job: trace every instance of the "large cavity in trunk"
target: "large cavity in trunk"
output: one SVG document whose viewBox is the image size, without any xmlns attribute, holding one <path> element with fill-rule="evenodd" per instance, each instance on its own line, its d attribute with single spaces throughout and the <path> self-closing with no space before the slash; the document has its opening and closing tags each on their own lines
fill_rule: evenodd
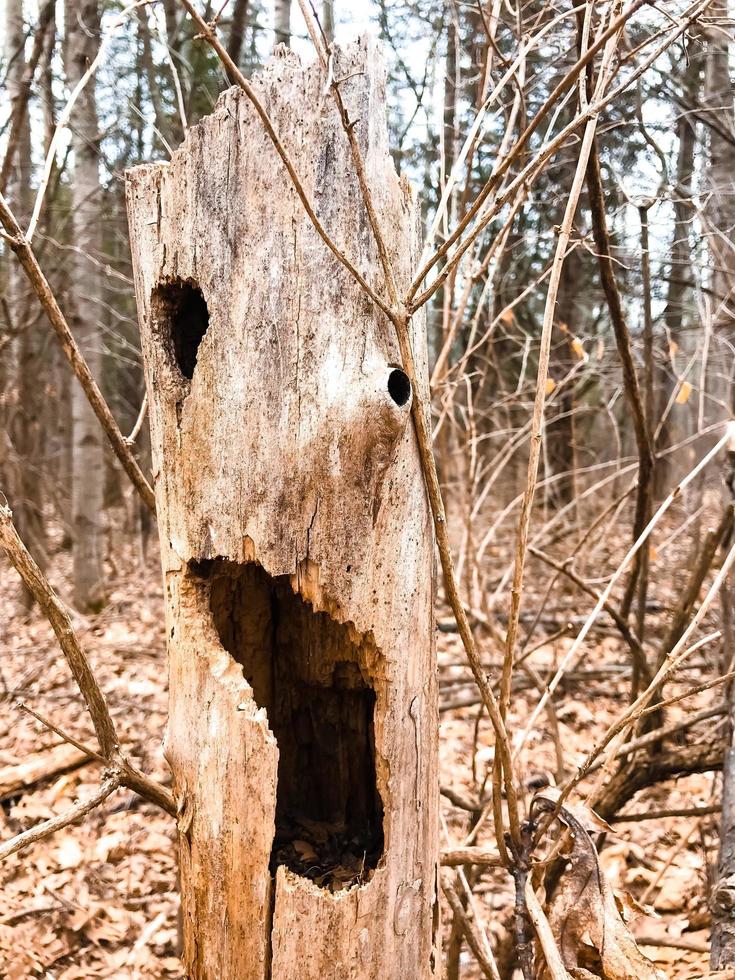
<svg viewBox="0 0 735 980">
<path fill-rule="evenodd" d="M 317 612 L 294 591 L 287 576 L 273 578 L 253 563 L 241 565 L 217 559 L 196 564 L 194 571 L 210 580 L 210 611 L 223 646 L 242 667 L 259 706 L 266 709 L 269 725 L 278 743 L 279 753 L 275 837 L 271 857 L 271 871 L 281 864 L 321 886 L 336 890 L 367 880 L 383 852 L 383 806 L 376 782 L 374 727 L 375 692 L 359 663 L 364 662 L 364 639 L 323 612 Z"/>
<path fill-rule="evenodd" d="M 175 279 L 158 285 L 152 296 L 151 307 L 154 323 L 166 348 L 184 379 L 192 380 L 197 361 L 199 347 L 207 331 L 209 324 L 209 311 L 201 289 L 193 280 Z"/>
</svg>

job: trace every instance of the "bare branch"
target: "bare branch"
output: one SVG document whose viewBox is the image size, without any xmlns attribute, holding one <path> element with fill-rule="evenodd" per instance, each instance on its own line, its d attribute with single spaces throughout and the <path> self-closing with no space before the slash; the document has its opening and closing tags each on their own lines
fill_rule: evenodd
<svg viewBox="0 0 735 980">
<path fill-rule="evenodd" d="M 87 800 L 79 801 L 64 813 L 45 821 L 26 831 L 19 834 L 7 841 L 0 843 L 0 861 L 25 848 L 48 837 L 75 822 L 95 809 L 120 787 L 121 781 L 119 772 L 113 772 L 106 776 L 95 794 Z"/>
</svg>

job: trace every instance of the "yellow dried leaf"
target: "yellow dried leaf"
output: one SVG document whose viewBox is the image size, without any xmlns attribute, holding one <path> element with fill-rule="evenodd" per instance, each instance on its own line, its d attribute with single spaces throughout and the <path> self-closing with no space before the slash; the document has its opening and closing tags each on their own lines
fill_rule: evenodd
<svg viewBox="0 0 735 980">
<path fill-rule="evenodd" d="M 678 393 L 676 397 L 676 404 L 684 404 L 688 401 L 692 391 L 692 385 L 687 381 L 682 382 Z"/>
<path fill-rule="evenodd" d="M 578 338 L 574 337 L 571 342 L 571 347 L 578 359 L 582 360 L 585 359 L 586 355 L 583 344 Z"/>
<path fill-rule="evenodd" d="M 507 326 L 513 325 L 514 318 L 512 310 L 508 309 L 501 313 L 500 318 L 501 322 Z"/>
<path fill-rule="evenodd" d="M 679 346 L 677 342 L 673 339 L 669 341 L 669 351 L 671 356 L 674 357 L 679 350 Z"/>
<path fill-rule="evenodd" d="M 655 546 L 651 544 L 649 547 L 649 560 L 652 562 L 657 560 L 658 554 Z"/>
<path fill-rule="evenodd" d="M 547 377 L 546 382 L 545 388 L 545 392 L 547 396 L 551 395 L 555 389 L 556 384 L 553 378 Z"/>
</svg>

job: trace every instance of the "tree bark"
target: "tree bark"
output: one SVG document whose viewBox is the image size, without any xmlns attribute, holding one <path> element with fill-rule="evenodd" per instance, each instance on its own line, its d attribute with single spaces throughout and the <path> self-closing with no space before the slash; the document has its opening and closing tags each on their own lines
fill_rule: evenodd
<svg viewBox="0 0 735 980">
<path fill-rule="evenodd" d="M 458 134 L 457 129 L 457 102 L 458 98 L 457 83 L 458 51 L 457 10 L 452 2 L 447 2 L 445 10 L 448 17 L 443 100 L 443 149 L 442 170 L 442 191 L 444 185 L 449 178 L 456 156 Z"/>
<path fill-rule="evenodd" d="M 733 102 L 733 86 L 729 69 L 730 46 L 726 34 L 714 28 L 707 35 L 705 78 L 705 100 L 710 128 L 710 161 L 708 180 L 710 193 L 709 214 L 710 227 L 709 246 L 713 267 L 711 285 L 717 296 L 713 330 L 722 334 L 730 350 L 735 332 L 735 246 L 733 239 L 735 228 L 735 158 Z M 712 897 L 712 917 L 711 966 L 717 969 L 735 965 L 735 920 L 732 915 L 735 904 L 735 709 L 732 685 L 729 691 L 731 706 L 728 733 L 723 761 L 722 810 L 717 878 Z M 711 13 L 714 18 L 728 17 L 728 0 L 712 3 Z M 732 404 L 735 397 L 735 387 L 730 379 L 729 390 L 722 393 L 727 403 Z M 722 372 L 726 378 L 731 372 L 727 370 Z"/>
<path fill-rule="evenodd" d="M 101 285 L 98 267 L 87 256 L 96 257 L 100 250 L 100 192 L 98 147 L 99 131 L 96 101 L 95 78 L 88 82 L 78 99 L 73 128 L 74 167 L 71 186 L 72 212 L 70 217 L 75 250 L 69 258 L 74 270 L 76 315 L 72 325 L 77 343 L 94 377 L 100 382 L 102 370 L 102 349 L 99 326 Z M 72 519 L 74 600 L 79 609 L 88 610 L 99 606 L 104 599 L 103 578 L 103 536 L 101 523 L 104 477 L 102 434 L 96 417 L 81 386 L 75 379 L 72 390 Z M 65 1 L 65 55 L 67 79 L 71 87 L 77 84 L 96 54 L 100 35 L 100 13 L 97 0 Z"/>
<path fill-rule="evenodd" d="M 334 0 L 323 0 L 322 7 L 322 27 L 326 38 L 329 43 L 334 42 L 335 19 Z"/>
<path fill-rule="evenodd" d="M 8 306 L 12 317 L 8 327 L 12 338 L 7 359 L 12 376 L 7 389 L 16 392 L 7 408 L 7 429 L 12 445 L 5 467 L 6 485 L 13 501 L 19 531 L 32 549 L 40 564 L 45 567 L 45 531 L 43 515 L 43 481 L 40 477 L 43 451 L 40 418 L 42 403 L 42 389 L 38 382 L 39 359 L 41 355 L 38 319 L 31 315 L 28 287 L 21 268 L 12 260 L 8 273 Z M 22 222 L 28 220 L 32 208 L 30 128 L 28 124 L 28 80 L 25 53 L 26 31 L 22 0 L 7 0 L 5 47 L 7 70 L 7 84 L 12 123 L 10 141 L 3 164 L 3 185 L 7 179 L 10 202 Z M 48 24 L 49 14 L 47 6 L 43 12 L 44 20 L 39 29 L 44 35 Z M 34 56 L 36 64 L 40 56 L 42 39 L 35 45 Z M 27 605 L 31 602 L 30 593 L 24 589 L 23 596 Z"/>
<path fill-rule="evenodd" d="M 274 4 L 275 38 L 275 44 L 283 44 L 290 46 L 291 29 L 290 24 L 291 4 L 291 0 L 275 0 Z"/>
<path fill-rule="evenodd" d="M 716 27 L 708 31 L 705 70 L 705 95 L 706 117 L 709 123 L 709 166 L 706 178 L 710 195 L 708 207 L 709 230 L 708 243 L 712 267 L 711 287 L 716 295 L 713 328 L 731 346 L 735 337 L 735 224 L 735 116 L 733 110 L 734 90 L 729 68 L 730 46 L 727 33 Z M 717 22 L 726 22 L 729 14 L 727 0 L 717 0 L 711 5 L 710 14 Z M 734 408 L 735 384 L 726 380 L 716 393 Z M 731 358 L 728 345 L 723 361 L 722 377 L 727 380 L 731 375 L 730 366 Z"/>
<path fill-rule="evenodd" d="M 666 340 L 681 347 L 687 300 L 694 284 L 692 263 L 691 228 L 694 212 L 692 204 L 697 136 L 695 117 L 679 107 L 677 123 L 678 150 L 674 196 L 674 225 L 671 252 L 670 278 L 667 286 L 666 305 L 662 315 L 667 335 Z M 686 106 L 698 105 L 701 70 L 701 54 L 693 42 L 687 45 L 687 56 L 682 83 Z M 668 355 L 664 348 L 656 373 L 656 384 L 658 399 L 655 415 L 656 420 L 661 419 L 678 380 L 667 368 Z M 680 410 L 675 421 L 670 415 L 663 424 L 656 445 L 658 454 L 689 434 L 685 427 L 684 413 Z M 662 496 L 668 486 L 676 482 L 672 456 L 659 455 L 656 465 L 655 480 L 655 496 Z"/>
<path fill-rule="evenodd" d="M 146 377 L 167 610 L 170 668 L 170 716 L 166 742 L 179 812 L 185 965 L 192 978 L 429 978 L 439 976 L 437 870 L 437 714 L 432 617 L 434 583 L 432 526 L 409 409 L 413 392 L 401 369 L 395 331 L 319 239 L 244 92 L 230 88 L 211 115 L 191 131 L 169 164 L 136 168 L 128 174 L 128 211 Z M 322 100 L 323 74 L 282 49 L 254 84 L 324 224 L 372 284 L 382 282 L 377 251 L 340 119 Z M 418 247 L 418 211 L 408 186 L 397 178 L 388 153 L 382 59 L 366 41 L 336 52 L 334 69 L 351 116 L 401 289 L 408 286 Z M 423 390 L 428 388 L 424 317 L 413 318 L 411 327 Z"/>
<path fill-rule="evenodd" d="M 239 67 L 248 19 L 249 9 L 249 0 L 235 0 L 233 9 L 231 26 L 227 46 L 228 53 L 235 63 Z M 228 72 L 228 80 L 232 84 L 236 84 L 235 78 L 230 77 Z"/>
</svg>

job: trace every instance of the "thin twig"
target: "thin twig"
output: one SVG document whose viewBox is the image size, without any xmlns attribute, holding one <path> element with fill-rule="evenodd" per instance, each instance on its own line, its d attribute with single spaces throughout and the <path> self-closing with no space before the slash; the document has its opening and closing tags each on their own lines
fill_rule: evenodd
<svg viewBox="0 0 735 980">
<path fill-rule="evenodd" d="M 76 803 L 65 812 L 41 823 L 0 844 L 0 861 L 28 846 L 45 838 L 75 822 L 95 809 L 120 787 L 121 781 L 119 772 L 113 772 L 106 776 L 95 794 L 88 799 Z"/>
<path fill-rule="evenodd" d="M 501 980 L 495 962 L 489 959 L 474 925 L 467 915 L 458 894 L 449 880 L 447 875 L 442 875 L 441 882 L 443 892 L 455 918 L 460 925 L 467 941 L 484 976 L 490 980 Z"/>
</svg>

